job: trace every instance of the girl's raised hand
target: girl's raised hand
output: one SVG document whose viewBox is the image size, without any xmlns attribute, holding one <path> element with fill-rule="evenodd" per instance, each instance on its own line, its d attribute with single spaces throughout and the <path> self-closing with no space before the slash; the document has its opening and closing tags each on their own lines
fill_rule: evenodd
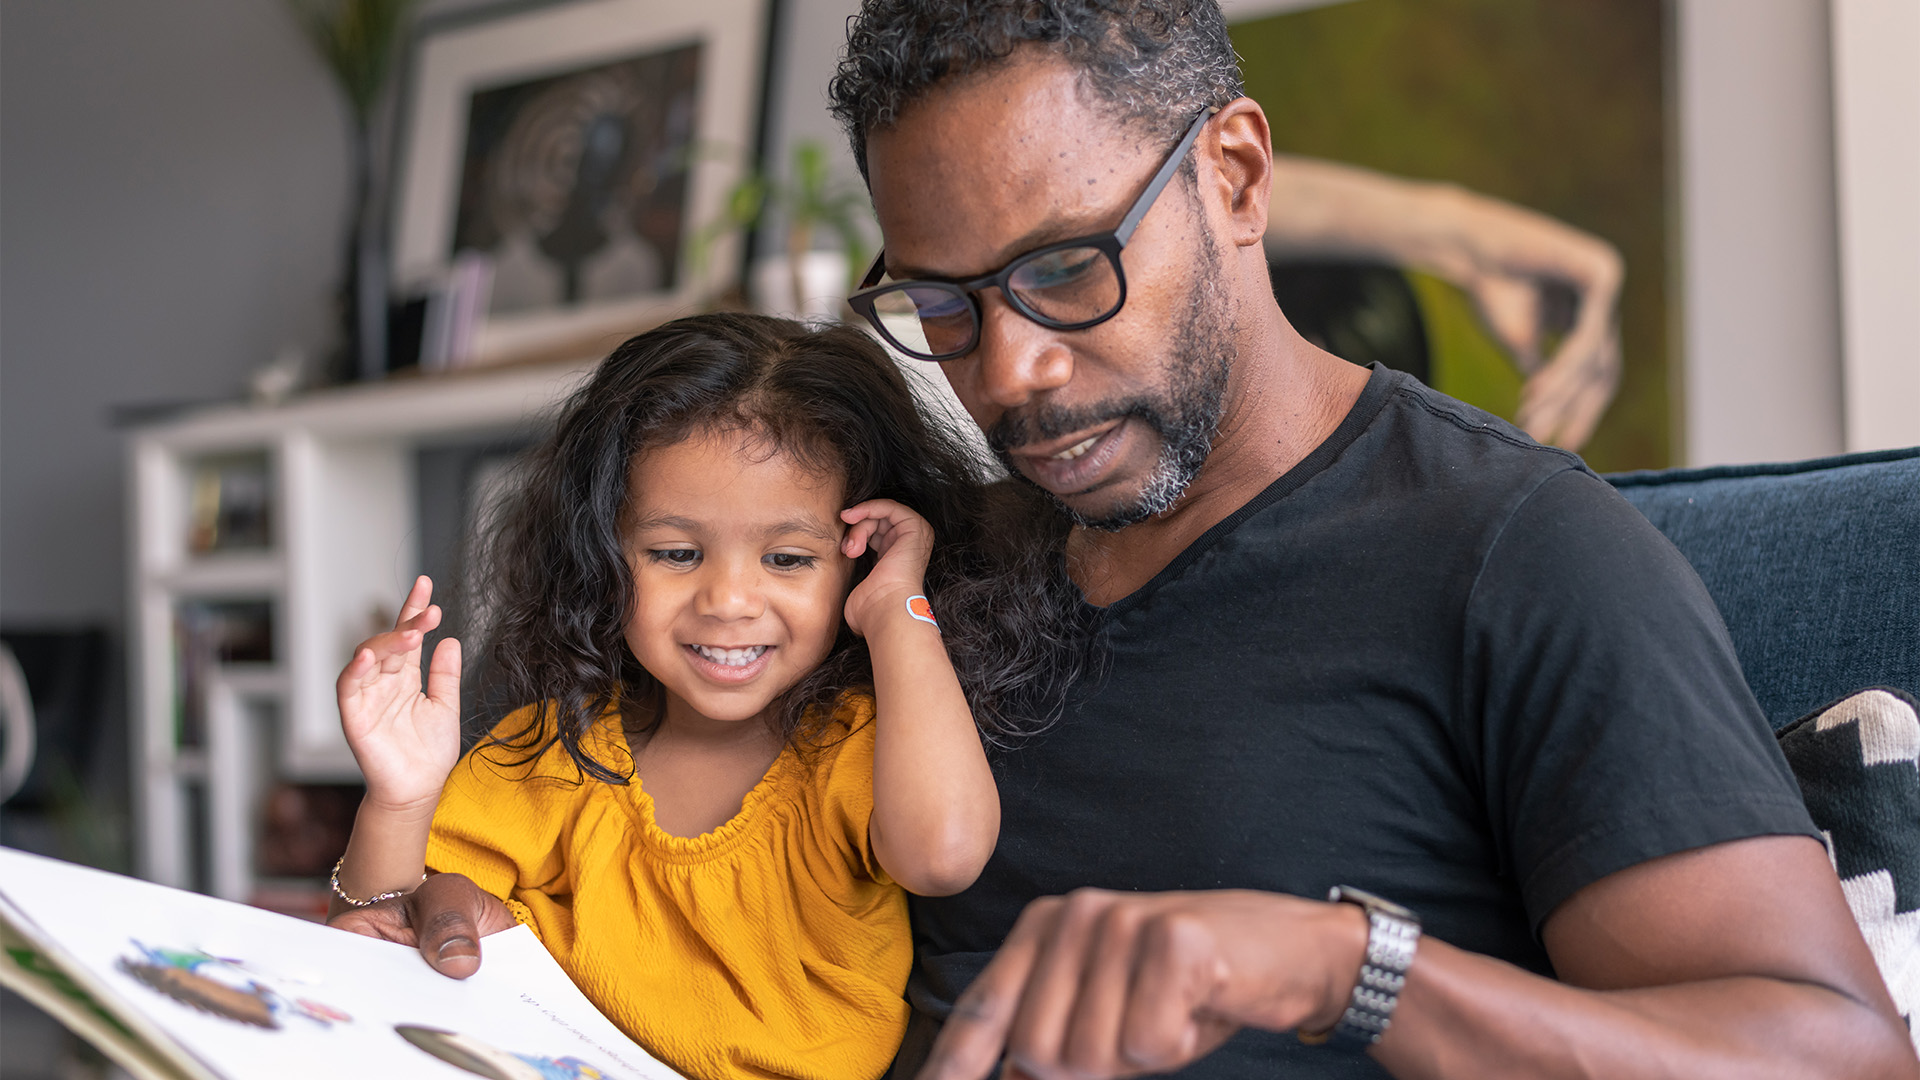
<svg viewBox="0 0 1920 1080">
<path fill-rule="evenodd" d="M 431 811 L 459 755 L 461 647 L 456 639 L 441 640 L 434 652 L 423 693 L 420 659 L 425 635 L 441 623 L 442 609 L 430 603 L 432 580 L 422 575 L 410 591 L 392 630 L 362 641 L 341 674 L 336 687 L 344 734 L 367 782 L 367 799 L 380 808 L 405 812 Z"/>
<path fill-rule="evenodd" d="M 842 553 L 856 559 L 870 548 L 880 556 L 874 568 L 851 593 L 844 608 L 848 626 L 862 636 L 879 625 L 882 615 L 897 609 L 904 614 L 908 597 L 924 592 L 924 575 L 935 537 L 927 520 L 901 503 L 883 498 L 865 501 L 841 512 L 842 520 L 851 526 L 841 543 Z"/>
</svg>

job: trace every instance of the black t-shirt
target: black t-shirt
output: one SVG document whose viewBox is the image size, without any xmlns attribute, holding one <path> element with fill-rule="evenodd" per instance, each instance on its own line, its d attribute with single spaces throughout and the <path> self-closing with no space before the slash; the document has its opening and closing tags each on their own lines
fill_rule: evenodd
<svg viewBox="0 0 1920 1080">
<path fill-rule="evenodd" d="M 1251 888 L 1322 899 L 1333 884 L 1357 885 L 1415 909 L 1432 937 L 1551 975 L 1537 930 L 1559 903 L 1598 878 L 1656 856 L 1747 836 L 1815 833 L 1791 775 L 1745 682 L 1717 611 L 1686 561 L 1647 521 L 1570 453 L 1538 446 L 1505 422 L 1379 367 L 1351 412 L 1323 446 L 1191 546 L 1142 589 L 1095 615 L 1111 668 L 1102 681 L 1080 688 L 1058 726 L 994 761 L 1004 817 L 997 851 L 977 883 L 959 896 L 913 900 L 917 960 L 909 992 L 918 1016 L 902 1060 L 912 1057 L 1032 899 L 1088 885 L 1124 890 Z M 1291 1035 L 1244 1032 L 1181 1077 L 1384 1076 L 1370 1059 L 1300 1045 Z"/>
</svg>

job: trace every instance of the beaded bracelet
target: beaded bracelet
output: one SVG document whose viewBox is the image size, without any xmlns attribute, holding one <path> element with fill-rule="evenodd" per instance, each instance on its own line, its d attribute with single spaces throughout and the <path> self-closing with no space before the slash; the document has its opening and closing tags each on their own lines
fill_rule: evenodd
<svg viewBox="0 0 1920 1080">
<path fill-rule="evenodd" d="M 339 877 L 344 860 L 344 854 L 335 864 L 330 877 L 330 888 L 333 895 L 351 907 L 361 908 L 373 905 L 387 900 L 405 896 L 409 890 L 397 890 L 380 893 L 365 899 L 355 898 L 345 893 L 340 884 Z M 423 873 L 421 881 L 427 880 L 427 875 Z"/>
</svg>

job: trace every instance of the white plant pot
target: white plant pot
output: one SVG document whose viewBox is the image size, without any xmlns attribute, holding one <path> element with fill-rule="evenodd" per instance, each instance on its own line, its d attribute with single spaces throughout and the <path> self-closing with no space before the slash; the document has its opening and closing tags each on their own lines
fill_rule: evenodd
<svg viewBox="0 0 1920 1080">
<path fill-rule="evenodd" d="M 846 255 L 839 251 L 811 251 L 802 256 L 800 272 L 802 295 L 797 303 L 793 295 L 793 277 L 791 264 L 785 254 L 766 256 L 755 261 L 750 278 L 753 302 L 758 310 L 767 314 L 806 318 L 836 318 L 846 293 L 848 262 Z"/>
</svg>

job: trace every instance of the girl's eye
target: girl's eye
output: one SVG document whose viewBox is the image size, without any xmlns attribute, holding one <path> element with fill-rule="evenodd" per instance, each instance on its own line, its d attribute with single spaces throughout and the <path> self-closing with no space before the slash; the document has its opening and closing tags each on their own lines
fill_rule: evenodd
<svg viewBox="0 0 1920 1080">
<path fill-rule="evenodd" d="M 816 557 L 796 554 L 775 552 L 765 557 L 765 561 L 776 569 L 787 570 L 798 569 L 810 566 L 816 561 Z"/>
<path fill-rule="evenodd" d="M 675 549 L 656 549 L 649 552 L 650 556 L 655 562 L 664 563 L 668 565 L 681 567 L 690 566 L 698 562 L 700 554 L 698 550 L 687 548 L 677 548 Z"/>
</svg>

